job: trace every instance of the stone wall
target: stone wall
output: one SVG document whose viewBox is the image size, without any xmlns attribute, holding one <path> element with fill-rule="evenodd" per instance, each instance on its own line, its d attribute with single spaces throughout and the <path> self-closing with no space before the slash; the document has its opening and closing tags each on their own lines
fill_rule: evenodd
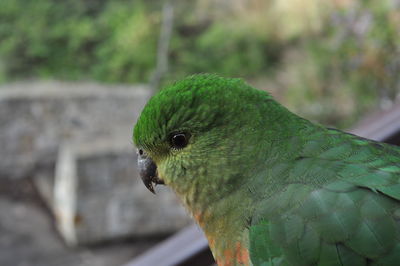
<svg viewBox="0 0 400 266">
<path fill-rule="evenodd" d="M 50 204 L 56 217 L 56 225 L 67 243 L 71 245 L 99 242 L 112 239 L 136 236 L 140 237 L 152 235 L 166 235 L 180 229 L 189 223 L 190 219 L 172 192 L 167 187 L 158 187 L 156 196 L 147 190 L 138 176 L 137 163 L 136 165 L 137 156 L 131 149 L 115 146 L 109 146 L 105 143 L 97 145 L 75 145 L 71 143 L 64 143 L 60 148 L 56 165 L 54 180 L 42 174 L 37 177 L 38 185 Z M 50 195 L 46 195 L 46 191 L 50 191 Z"/>
<path fill-rule="evenodd" d="M 81 84 L 54 82 L 46 82 L 44 83 L 19 83 L 0 87 L 0 148 L 0 178 L 20 178 L 28 176 L 38 163 L 49 161 L 54 161 L 59 145 L 65 140 L 71 139 L 75 142 L 83 143 L 92 142 L 97 139 L 106 139 L 113 142 L 121 142 L 127 145 L 131 145 L 132 126 L 152 91 L 144 86 L 137 86 L 133 87 L 117 86 L 110 87 L 93 84 Z"/>
<path fill-rule="evenodd" d="M 0 88 L 0 143 L 1 147 L 0 174 L 0 181 L 7 179 L 16 180 L 28 177 L 33 178 L 38 190 L 54 214 L 57 227 L 68 245 L 86 244 L 106 241 L 111 239 L 150 235 L 163 235 L 171 233 L 188 224 L 190 220 L 170 189 L 164 188 L 155 196 L 144 187 L 138 175 L 135 149 L 132 143 L 132 128 L 145 103 L 150 98 L 151 90 L 142 86 L 131 87 L 117 86 L 109 87 L 92 84 L 83 84 L 48 82 L 47 83 L 17 84 Z"/>
</svg>

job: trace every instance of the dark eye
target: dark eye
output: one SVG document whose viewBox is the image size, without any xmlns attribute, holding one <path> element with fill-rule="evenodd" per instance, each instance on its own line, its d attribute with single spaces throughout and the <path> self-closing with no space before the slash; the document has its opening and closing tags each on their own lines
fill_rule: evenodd
<svg viewBox="0 0 400 266">
<path fill-rule="evenodd" d="M 177 149 L 181 149 L 187 146 L 189 138 L 189 135 L 184 133 L 175 133 L 173 134 L 172 134 L 170 139 L 171 145 L 173 148 Z"/>
</svg>

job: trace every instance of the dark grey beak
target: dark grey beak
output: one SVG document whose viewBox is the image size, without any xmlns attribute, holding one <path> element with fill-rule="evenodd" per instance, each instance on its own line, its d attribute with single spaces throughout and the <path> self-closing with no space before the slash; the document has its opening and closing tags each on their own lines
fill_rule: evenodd
<svg viewBox="0 0 400 266">
<path fill-rule="evenodd" d="M 158 176 L 157 171 L 157 167 L 153 161 L 142 149 L 138 149 L 138 163 L 139 173 L 142 180 L 144 184 L 148 190 L 155 194 L 153 183 L 157 185 L 158 184 L 164 184 L 163 180 L 161 180 Z"/>
</svg>

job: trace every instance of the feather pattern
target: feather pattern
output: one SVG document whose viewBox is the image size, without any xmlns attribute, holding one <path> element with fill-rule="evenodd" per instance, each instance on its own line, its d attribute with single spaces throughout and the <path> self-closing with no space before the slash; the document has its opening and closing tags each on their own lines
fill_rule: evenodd
<svg viewBox="0 0 400 266">
<path fill-rule="evenodd" d="M 400 148 L 365 139 L 336 130 L 320 129 L 312 134 L 304 135 L 305 141 L 300 145 L 298 159 L 293 162 L 287 161 L 290 166 L 284 171 L 282 165 L 272 167 L 272 171 L 267 171 L 266 175 L 278 175 L 276 179 L 288 179 L 284 175 L 292 176 L 291 181 L 282 191 L 260 202 L 249 230 L 250 240 L 250 256 L 255 265 L 396 265 L 400 260 L 399 246 L 400 240 Z M 264 246 L 264 252 L 259 248 Z M 275 167 L 280 170 L 274 171 Z"/>
</svg>

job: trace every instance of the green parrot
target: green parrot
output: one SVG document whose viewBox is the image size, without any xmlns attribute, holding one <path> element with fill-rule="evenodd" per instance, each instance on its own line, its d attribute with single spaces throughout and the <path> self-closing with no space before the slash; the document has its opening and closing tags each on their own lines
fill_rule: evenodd
<svg viewBox="0 0 400 266">
<path fill-rule="evenodd" d="M 219 265 L 400 265 L 400 147 L 377 142 L 315 124 L 292 113 L 273 99 L 268 93 L 253 88 L 240 79 L 223 78 L 212 74 L 201 74 L 188 77 L 167 87 L 151 98 L 143 110 L 135 126 L 133 140 L 138 149 L 138 161 L 141 178 L 148 189 L 154 193 L 154 184 L 165 184 L 172 188 L 205 233 L 214 257 Z"/>
</svg>

